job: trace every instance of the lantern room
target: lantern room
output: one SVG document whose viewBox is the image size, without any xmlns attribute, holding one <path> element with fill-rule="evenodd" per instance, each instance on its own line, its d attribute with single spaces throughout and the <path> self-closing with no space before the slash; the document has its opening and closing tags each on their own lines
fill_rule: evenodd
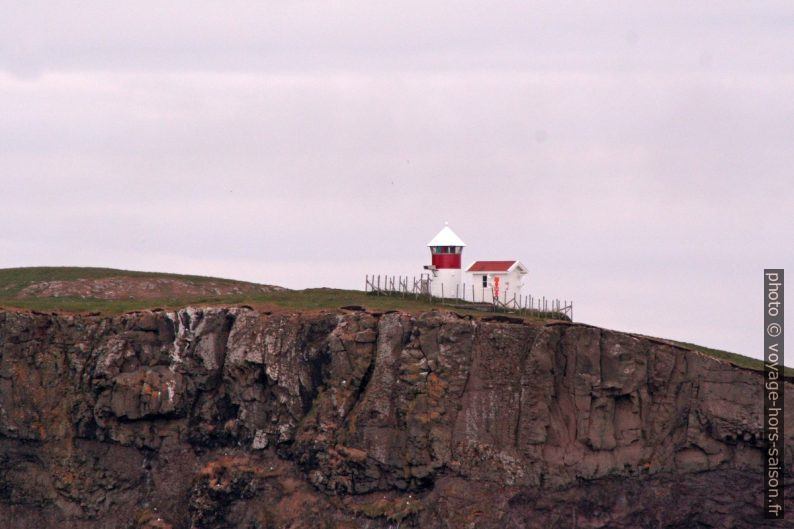
<svg viewBox="0 0 794 529">
<path fill-rule="evenodd" d="M 455 234 L 449 226 L 445 223 L 444 228 L 426 245 L 431 249 L 432 265 L 437 269 L 460 269 L 462 252 L 465 243 Z"/>
<path fill-rule="evenodd" d="M 438 269 L 447 268 L 461 268 L 461 264 L 462 246 L 431 246 L 432 261 L 432 265 Z"/>
</svg>

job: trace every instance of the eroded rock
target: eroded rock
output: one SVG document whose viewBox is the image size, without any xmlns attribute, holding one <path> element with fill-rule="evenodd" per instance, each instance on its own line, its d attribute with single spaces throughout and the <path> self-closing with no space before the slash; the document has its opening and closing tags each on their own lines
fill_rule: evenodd
<svg viewBox="0 0 794 529">
<path fill-rule="evenodd" d="M 582 325 L 518 325 L 511 321 L 480 321 L 444 312 L 371 314 L 361 310 L 320 313 L 259 313 L 249 308 L 188 308 L 173 312 L 142 312 L 114 317 L 0 313 L 0 515 L 12 528 L 45 527 L 293 527 L 476 527 L 781 527 L 761 519 L 758 484 L 762 439 L 761 375 L 691 351 L 648 339 Z M 788 389 L 786 420 L 794 425 L 794 391 Z M 786 455 L 790 473 L 794 456 L 794 438 L 786 438 Z"/>
</svg>

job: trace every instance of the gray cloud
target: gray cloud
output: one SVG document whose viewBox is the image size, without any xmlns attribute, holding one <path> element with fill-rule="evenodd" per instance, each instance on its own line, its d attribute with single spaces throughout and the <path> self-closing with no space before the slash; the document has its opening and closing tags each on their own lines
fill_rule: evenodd
<svg viewBox="0 0 794 529">
<path fill-rule="evenodd" d="M 761 269 L 790 263 L 794 119 L 794 11 L 788 2 L 635 5 L 501 3 L 499 8 L 478 3 L 227 3 L 211 5 L 188 3 L 61 4 L 53 2 L 4 5 L 0 29 L 0 218 L 0 266 L 51 264 L 101 265 L 221 275 L 294 286 L 362 287 L 364 272 L 418 274 L 428 257 L 424 245 L 446 219 L 469 244 L 463 259 L 520 257 L 529 267 L 531 292 L 576 300 L 577 319 L 605 326 L 698 342 L 759 356 Z"/>
</svg>

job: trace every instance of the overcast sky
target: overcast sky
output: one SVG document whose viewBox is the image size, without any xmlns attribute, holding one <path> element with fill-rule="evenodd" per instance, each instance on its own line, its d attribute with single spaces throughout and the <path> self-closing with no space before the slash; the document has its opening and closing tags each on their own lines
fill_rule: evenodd
<svg viewBox="0 0 794 529">
<path fill-rule="evenodd" d="M 281 2 L 0 2 L 0 7 L 0 266 L 87 265 L 223 276 L 299 288 L 315 286 L 363 288 L 364 273 L 418 274 L 430 258 L 425 244 L 447 222 L 468 244 L 462 260 L 519 258 L 527 265 L 529 293 L 574 300 L 576 320 L 612 328 L 683 340 L 761 357 L 763 268 L 791 265 L 794 254 L 794 2 L 646 2 Z"/>
</svg>

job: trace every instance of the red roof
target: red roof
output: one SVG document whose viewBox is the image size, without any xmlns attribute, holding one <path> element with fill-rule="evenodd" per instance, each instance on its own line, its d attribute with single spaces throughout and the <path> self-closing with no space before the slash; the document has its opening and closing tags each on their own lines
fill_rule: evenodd
<svg viewBox="0 0 794 529">
<path fill-rule="evenodd" d="M 467 270 L 467 272 L 504 272 L 508 271 L 510 267 L 514 265 L 517 262 L 514 260 L 504 260 L 500 261 L 475 261 Z"/>
</svg>

